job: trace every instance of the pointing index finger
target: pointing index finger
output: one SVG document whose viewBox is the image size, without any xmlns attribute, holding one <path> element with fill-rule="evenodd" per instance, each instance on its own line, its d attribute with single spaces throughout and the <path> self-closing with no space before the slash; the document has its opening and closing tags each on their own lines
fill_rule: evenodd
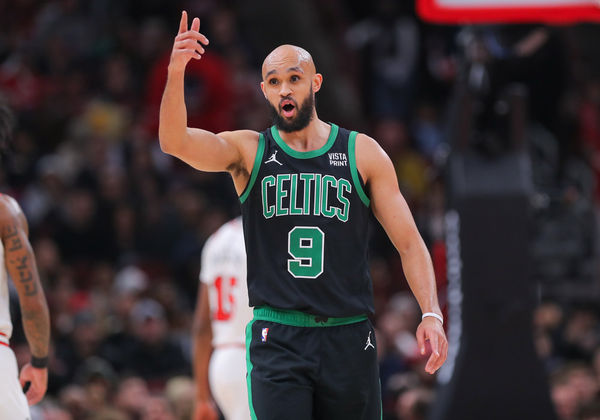
<svg viewBox="0 0 600 420">
<path fill-rule="evenodd" d="M 182 15 L 181 17 L 179 29 L 178 34 L 181 34 L 187 31 L 188 24 L 187 21 L 187 13 L 186 11 L 182 11 Z"/>
</svg>

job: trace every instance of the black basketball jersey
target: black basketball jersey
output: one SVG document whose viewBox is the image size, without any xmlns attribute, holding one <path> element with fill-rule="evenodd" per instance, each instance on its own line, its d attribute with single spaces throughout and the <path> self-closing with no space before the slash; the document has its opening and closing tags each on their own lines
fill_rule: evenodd
<svg viewBox="0 0 600 420">
<path fill-rule="evenodd" d="M 297 152 L 284 142 L 275 126 L 260 133 L 259 143 L 253 169 L 246 189 L 240 197 L 247 255 L 247 277 L 250 306 L 269 306 L 281 309 L 296 310 L 327 317 L 344 317 L 372 313 L 374 309 L 371 282 L 367 263 L 369 201 L 356 166 L 355 151 L 356 133 L 331 124 L 330 135 L 325 145 L 316 151 Z"/>
</svg>

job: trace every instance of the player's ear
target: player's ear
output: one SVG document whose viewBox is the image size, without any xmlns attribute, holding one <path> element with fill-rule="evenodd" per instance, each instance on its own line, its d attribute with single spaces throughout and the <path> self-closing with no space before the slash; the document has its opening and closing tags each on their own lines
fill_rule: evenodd
<svg viewBox="0 0 600 420">
<path fill-rule="evenodd" d="M 265 98 L 266 99 L 267 97 L 264 86 L 264 82 L 261 81 L 260 85 L 261 89 L 261 91 L 262 91 Z"/>
<path fill-rule="evenodd" d="M 312 82 L 313 88 L 313 92 L 315 93 L 319 91 L 321 87 L 323 79 L 323 77 L 320 73 L 316 73 L 313 77 L 313 84 Z"/>
</svg>

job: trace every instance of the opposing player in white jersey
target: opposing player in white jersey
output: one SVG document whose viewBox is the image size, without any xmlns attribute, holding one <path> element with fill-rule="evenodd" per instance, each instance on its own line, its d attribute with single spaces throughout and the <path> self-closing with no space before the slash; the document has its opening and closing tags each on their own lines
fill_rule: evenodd
<svg viewBox="0 0 600 420">
<path fill-rule="evenodd" d="M 195 420 L 208 420 L 216 419 L 216 413 L 211 401 L 211 394 L 227 420 L 250 420 L 248 404 L 246 378 L 245 327 L 252 318 L 252 312 L 248 305 L 248 298 L 246 280 L 246 256 L 241 218 L 237 218 L 225 224 L 207 240 L 202 253 L 199 294 L 195 312 L 194 343 L 194 366 L 197 394 Z"/>
<path fill-rule="evenodd" d="M 0 369 L 0 420 L 30 419 L 28 404 L 33 406 L 43 398 L 47 387 L 47 361 L 49 341 L 49 312 L 37 270 L 34 255 L 28 237 L 28 227 L 24 214 L 15 200 L 9 196 L 0 194 Z M 9 296 L 8 281 L 9 275 L 12 280 L 18 293 L 24 330 L 31 352 L 31 362 L 23 367 L 19 377 L 15 356 L 9 345 L 12 329 L 9 307 Z M 7 106 L 0 101 L 0 149 L 6 150 L 12 126 L 12 115 Z M 24 395 L 23 386 L 27 389 Z"/>
</svg>

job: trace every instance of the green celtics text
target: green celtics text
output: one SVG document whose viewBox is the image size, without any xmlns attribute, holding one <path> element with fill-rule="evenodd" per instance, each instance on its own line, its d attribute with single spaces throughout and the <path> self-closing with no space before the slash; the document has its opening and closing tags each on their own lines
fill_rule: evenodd
<svg viewBox="0 0 600 420">
<path fill-rule="evenodd" d="M 261 187 L 263 214 L 265 218 L 293 215 L 306 215 L 323 216 L 331 218 L 335 217 L 344 223 L 348 220 L 350 208 L 349 196 L 352 190 L 351 182 L 343 178 L 337 178 L 331 175 L 326 175 L 311 173 L 282 174 L 265 176 L 261 182 Z"/>
</svg>

